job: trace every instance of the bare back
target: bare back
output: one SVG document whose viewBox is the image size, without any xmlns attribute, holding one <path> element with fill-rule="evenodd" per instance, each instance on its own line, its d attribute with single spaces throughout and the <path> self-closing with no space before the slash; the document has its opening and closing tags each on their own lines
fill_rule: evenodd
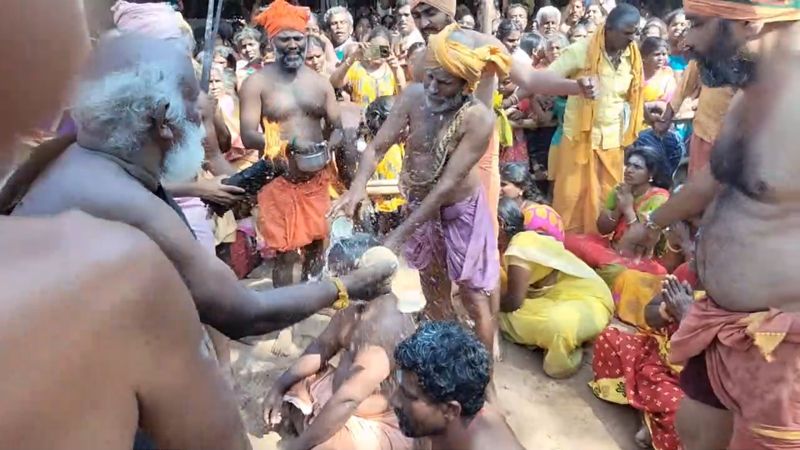
<svg viewBox="0 0 800 450">
<path fill-rule="evenodd" d="M 410 316 L 400 313 L 393 304 L 387 305 L 384 299 L 374 301 L 368 305 L 358 306 L 347 312 L 347 317 L 342 328 L 342 346 L 344 350 L 340 354 L 340 360 L 334 376 L 334 391 L 353 374 L 357 360 L 364 358 L 377 364 L 376 358 L 387 358 L 390 366 L 390 374 L 394 367 L 393 356 L 395 347 L 404 339 L 412 334 L 415 328 L 413 321 Z M 390 410 L 389 399 L 392 393 L 388 383 L 384 382 L 375 392 L 362 402 L 356 410 L 356 414 L 363 417 L 378 415 Z"/>
<path fill-rule="evenodd" d="M 97 448 L 129 450 L 139 425 L 163 448 L 246 448 L 245 435 L 232 392 L 211 360 L 201 353 L 201 327 L 189 293 L 171 264 L 144 235 L 128 227 L 94 219 L 80 213 L 74 212 L 45 219 L 7 218 L 0 221 L 0 247 L 8 263 L 0 274 L 5 290 L 0 327 L 0 363 L 10 376 L 0 387 L 0 447 L 20 449 L 62 448 Z"/>
<path fill-rule="evenodd" d="M 231 308 L 227 304 L 252 300 L 254 294 L 239 283 L 231 270 L 220 260 L 209 256 L 207 251 L 194 238 L 187 224 L 182 221 L 179 214 L 116 163 L 93 152 L 73 145 L 40 175 L 12 213 L 19 216 L 35 216 L 50 215 L 72 210 L 80 210 L 95 217 L 127 224 L 142 231 L 155 242 L 173 263 L 191 291 L 203 321 L 230 335 Z"/>
</svg>

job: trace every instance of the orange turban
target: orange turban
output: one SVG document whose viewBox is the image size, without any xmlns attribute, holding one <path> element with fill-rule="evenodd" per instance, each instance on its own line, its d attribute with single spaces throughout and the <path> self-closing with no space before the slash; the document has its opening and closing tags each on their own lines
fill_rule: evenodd
<svg viewBox="0 0 800 450">
<path fill-rule="evenodd" d="M 437 9 L 443 12 L 452 18 L 456 17 L 455 16 L 456 10 L 456 0 L 412 0 L 411 4 L 411 8 L 414 9 L 418 4 L 424 3 Z"/>
<path fill-rule="evenodd" d="M 510 70 L 512 60 L 504 48 L 494 45 L 488 45 L 473 49 L 464 44 L 451 39 L 451 34 L 461 28 L 456 24 L 450 24 L 439 33 L 429 37 L 429 43 L 426 67 L 440 67 L 451 74 L 467 81 L 470 90 L 474 90 L 482 75 L 487 64 L 493 63 L 499 73 L 500 78 L 506 77 Z"/>
<path fill-rule="evenodd" d="M 800 20 L 800 0 L 684 0 L 685 13 L 716 17 L 725 19 L 741 21 L 778 22 L 795 21 Z"/>
<path fill-rule="evenodd" d="M 310 12 L 309 8 L 296 6 L 290 4 L 284 0 L 275 0 L 259 15 L 253 20 L 258 24 L 264 27 L 270 39 L 282 31 L 287 30 L 292 30 L 305 33 L 307 29 L 307 25 L 310 16 Z"/>
</svg>

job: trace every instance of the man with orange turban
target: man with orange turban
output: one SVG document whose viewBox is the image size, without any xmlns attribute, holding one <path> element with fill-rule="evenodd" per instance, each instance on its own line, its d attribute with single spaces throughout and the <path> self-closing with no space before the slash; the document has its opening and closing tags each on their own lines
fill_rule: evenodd
<svg viewBox="0 0 800 450">
<path fill-rule="evenodd" d="M 321 270 L 323 243 L 329 233 L 325 215 L 330 206 L 329 187 L 330 183 L 329 152 L 324 145 L 333 129 L 341 128 L 340 113 L 333 89 L 327 79 L 305 66 L 306 31 L 310 13 L 308 8 L 295 6 L 283 0 L 275 0 L 254 20 L 266 30 L 275 51 L 277 62 L 265 66 L 245 80 L 240 91 L 240 117 L 242 141 L 247 148 L 265 149 L 266 156 L 286 162 L 286 173 L 263 188 L 258 195 L 259 215 L 257 223 L 268 249 L 277 253 L 276 263 L 273 270 L 273 284 L 278 287 L 293 284 L 293 270 L 298 253 L 302 255 L 303 277 L 316 274 Z M 259 131 L 262 125 L 265 133 Z"/>
<path fill-rule="evenodd" d="M 707 297 L 690 306 L 671 342 L 671 362 L 683 365 L 680 384 L 686 394 L 676 415 L 676 427 L 685 449 L 773 449 L 800 448 L 800 385 L 796 382 L 800 375 L 800 305 L 796 258 L 800 215 L 796 170 L 799 163 L 796 148 L 800 135 L 796 122 L 798 111 L 795 98 L 800 94 L 800 67 L 798 63 L 800 2 L 783 0 L 684 0 L 686 14 L 693 24 L 685 40 L 697 64 L 704 86 L 730 86 L 739 88 L 711 155 L 710 168 L 702 170 L 642 224 L 631 228 L 628 236 L 646 249 L 657 239 L 663 227 L 706 211 L 697 250 L 698 273 L 706 289 Z"/>
</svg>

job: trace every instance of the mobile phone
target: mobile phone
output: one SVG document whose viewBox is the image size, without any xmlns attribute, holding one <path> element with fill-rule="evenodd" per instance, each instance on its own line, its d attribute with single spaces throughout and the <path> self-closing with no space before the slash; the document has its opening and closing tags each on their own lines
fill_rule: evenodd
<svg viewBox="0 0 800 450">
<path fill-rule="evenodd" d="M 388 45 L 381 45 L 377 48 L 379 48 L 379 53 L 381 58 L 387 58 L 391 56 L 391 51 Z"/>
<path fill-rule="evenodd" d="M 376 60 L 381 58 L 381 52 L 380 47 L 382 46 L 370 44 L 364 51 L 364 58 L 367 60 Z"/>
</svg>

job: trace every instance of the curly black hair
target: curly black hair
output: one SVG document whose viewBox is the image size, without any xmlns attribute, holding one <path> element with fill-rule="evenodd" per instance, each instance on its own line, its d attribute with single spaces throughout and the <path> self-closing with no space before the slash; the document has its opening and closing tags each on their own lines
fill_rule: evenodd
<svg viewBox="0 0 800 450">
<path fill-rule="evenodd" d="M 461 404 L 461 417 L 473 417 L 484 407 L 486 388 L 490 380 L 490 357 L 487 350 L 474 334 L 455 322 L 443 322 L 431 321 L 422 324 L 415 333 L 397 346 L 394 355 L 397 366 L 401 369 L 416 373 L 422 390 L 435 401 L 442 403 L 454 400 Z"/>
</svg>

